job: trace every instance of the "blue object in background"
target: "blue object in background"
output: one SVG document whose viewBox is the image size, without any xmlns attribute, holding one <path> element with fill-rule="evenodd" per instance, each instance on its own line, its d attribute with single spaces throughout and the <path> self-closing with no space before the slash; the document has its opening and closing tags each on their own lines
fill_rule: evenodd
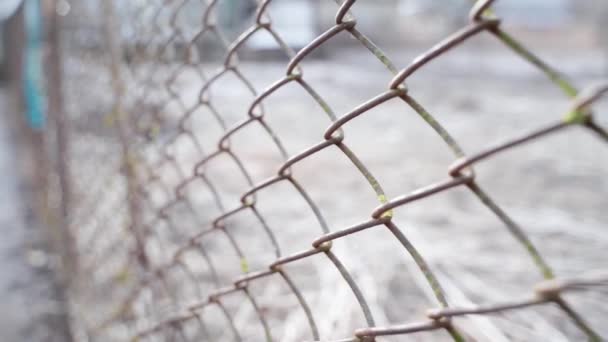
<svg viewBox="0 0 608 342">
<path fill-rule="evenodd" d="M 45 105 L 43 87 L 42 62 L 42 17 L 40 0 L 25 0 L 24 5 L 25 31 L 26 40 L 24 51 L 23 78 L 26 117 L 31 129 L 40 130 L 44 128 L 46 120 L 44 110 Z"/>
</svg>

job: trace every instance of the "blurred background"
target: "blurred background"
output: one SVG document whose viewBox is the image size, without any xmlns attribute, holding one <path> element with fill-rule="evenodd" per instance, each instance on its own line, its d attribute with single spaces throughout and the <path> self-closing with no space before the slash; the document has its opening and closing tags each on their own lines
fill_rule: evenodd
<svg viewBox="0 0 608 342">
<path fill-rule="evenodd" d="M 130 341 L 136 336 L 145 341 L 339 341 L 350 341 L 354 331 L 369 324 L 353 289 L 327 258 L 318 255 L 283 266 L 290 282 L 274 274 L 247 285 L 247 291 L 224 297 L 199 315 L 198 322 L 174 320 L 238 278 L 266 268 L 279 257 L 307 250 L 319 236 L 365 222 L 380 203 L 372 181 L 339 148 L 324 149 L 297 162 L 289 169 L 306 195 L 283 179 L 253 192 L 255 207 L 245 205 L 251 190 L 275 176 L 288 159 L 324 140 L 323 135 L 333 121 L 386 91 L 395 74 L 453 34 L 471 25 L 469 17 L 474 0 L 358 0 L 348 14 L 373 48 L 345 29 L 303 56 L 296 65 L 308 87 L 291 81 L 259 97 L 284 77 L 293 56 L 335 25 L 340 1 L 320 0 L 131 0 L 1 0 L 0 5 L 0 99 L 5 113 L 0 119 L 1 220 L 6 235 L 0 241 L 0 291 L 7 302 L 0 315 L 0 335 L 7 341 Z M 409 94 L 439 122 L 469 156 L 561 120 L 570 111 L 575 91 L 608 78 L 608 2 L 601 0 L 497 0 L 486 15 L 500 19 L 500 26 L 526 50 L 518 50 L 490 32 L 477 33 L 414 72 L 405 82 Z M 527 236 L 559 278 L 577 277 L 606 267 L 608 239 L 603 232 L 608 221 L 607 138 L 582 127 L 572 127 L 496 155 L 475 165 L 476 182 Z M 424 258 L 442 286 L 451 307 L 467 307 L 526 298 L 543 278 L 525 249 L 487 206 L 463 186 L 394 209 L 392 220 Z M 447 179 L 449 166 L 458 158 L 424 119 L 398 97 L 379 104 L 342 126 L 345 143 L 390 200 Z M 385 227 L 374 227 L 333 241 L 332 250 L 361 292 L 378 327 L 425 321 L 427 310 L 439 304 L 413 259 Z M 455 318 L 455 325 L 470 341 L 579 341 L 591 338 L 555 304 L 493 314 Z M 565 296 L 599 340 L 608 338 L 606 288 Z M 450 335 L 440 330 L 375 339 L 379 341 L 450 341 Z M 608 125 L 608 100 L 592 104 L 599 128 Z M 552 79 L 526 53 L 558 73 Z M 256 110 L 264 110 L 264 125 L 248 118 Z M 144 337 L 136 334 L 156 327 L 158 331 Z M 307 303 L 294 294 L 295 286 Z"/>
</svg>

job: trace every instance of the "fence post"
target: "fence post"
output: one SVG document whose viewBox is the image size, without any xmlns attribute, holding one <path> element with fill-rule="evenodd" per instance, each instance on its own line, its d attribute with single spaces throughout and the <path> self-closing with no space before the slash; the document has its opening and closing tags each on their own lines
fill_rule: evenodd
<svg viewBox="0 0 608 342">
<path fill-rule="evenodd" d="M 46 67 L 47 73 L 47 88 L 48 106 L 47 111 L 49 118 L 55 126 L 56 136 L 56 145 L 58 160 L 57 168 L 60 184 L 61 196 L 59 208 L 62 216 L 67 219 L 70 211 L 71 186 L 69 181 L 70 177 L 70 171 L 68 167 L 68 153 L 69 131 L 67 125 L 67 119 L 64 112 L 63 81 L 63 73 L 60 29 L 61 19 L 56 10 L 58 0 L 44 0 L 45 4 L 47 43 Z"/>
<path fill-rule="evenodd" d="M 145 253 L 145 248 L 144 241 L 141 230 L 141 226 L 139 197 L 137 191 L 137 178 L 135 167 L 136 161 L 135 152 L 130 148 L 129 131 L 127 116 L 124 106 L 124 100 L 125 86 L 121 74 L 120 67 L 122 59 L 122 54 L 120 46 L 119 25 L 116 19 L 115 5 L 113 0 L 103 0 L 102 4 L 104 40 L 109 52 L 109 66 L 111 79 L 114 104 L 113 105 L 113 114 L 116 119 L 116 123 L 122 151 L 122 162 L 127 184 L 127 191 L 128 207 L 130 222 L 129 226 L 135 241 L 135 253 L 139 263 L 145 268 L 147 268 L 147 259 Z"/>
</svg>

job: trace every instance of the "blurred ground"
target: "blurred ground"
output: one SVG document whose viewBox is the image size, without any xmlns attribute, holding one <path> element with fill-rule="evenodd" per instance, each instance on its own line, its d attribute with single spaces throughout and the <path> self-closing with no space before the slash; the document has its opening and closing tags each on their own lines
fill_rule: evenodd
<svg viewBox="0 0 608 342">
<path fill-rule="evenodd" d="M 607 147 L 598 138 L 579 128 L 572 129 L 501 154 L 476 166 L 479 183 L 523 227 L 559 276 L 577 276 L 582 272 L 603 267 L 608 240 L 600 233 L 606 219 L 608 162 L 604 160 Z M 411 95 L 430 111 L 462 145 L 466 153 L 471 153 L 560 119 L 567 112 L 569 102 L 561 91 L 519 58 L 485 42 L 472 42 L 420 70 L 407 82 Z M 527 255 L 497 219 L 465 189 L 455 189 L 395 210 L 395 221 L 430 263 L 444 285 L 451 304 L 458 307 L 526 297 L 541 276 Z M 393 99 L 345 125 L 345 141 L 376 176 L 390 199 L 447 178 L 447 168 L 454 159 L 436 134 L 404 104 Z M 354 275 L 371 306 L 378 325 L 423 321 L 425 310 L 435 306 L 410 258 L 390 233 L 379 226 L 334 242 L 334 251 Z M 367 182 L 337 149 L 328 149 L 294 166 L 294 177 L 301 181 L 334 231 L 367 220 L 378 203 Z M 323 58 L 303 61 L 304 79 L 320 93 L 339 116 L 384 90 L 392 76 L 364 50 L 352 47 L 332 52 Z M 353 295 L 326 259 L 319 257 L 286 267 L 307 295 L 323 336 L 328 339 L 348 336 L 354 328 L 365 325 Z M 584 338 L 559 310 L 548 306 L 489 317 L 473 317 L 456 320 L 470 334 L 480 340 L 535 340 L 570 341 Z M 292 155 L 320 141 L 329 121 L 316 104 L 297 86 L 288 86 L 265 100 L 268 123 Z M 299 195 L 289 185 L 279 184 L 258 193 L 258 208 L 276 234 L 284 255 L 309 248 L 312 240 L 321 234 L 318 223 Z M 283 161 L 267 134 L 254 125 L 231 137 L 231 146 L 257 184 L 273 175 Z M 260 303 L 266 308 L 273 332 L 282 341 L 293 341 L 306 336 L 306 328 L 292 298 L 283 310 L 275 298 L 290 298 L 285 289 L 269 280 L 250 285 Z M 242 246 L 251 270 L 261 269 L 274 258 L 272 247 L 249 213 L 228 220 L 228 227 Z M 212 88 L 212 101 L 230 128 L 244 117 L 252 97 L 237 79 L 225 77 Z M 601 66 L 600 52 L 571 53 L 548 49 L 539 53 L 564 71 L 582 86 L 597 80 Z M 238 197 L 250 187 L 227 158 L 215 160 L 205 169 L 227 209 L 238 206 Z M 239 274 L 239 263 L 219 234 L 204 242 L 226 283 Z M 284 72 L 285 61 L 243 62 L 241 69 L 259 90 L 279 79 Z M 190 125 L 208 153 L 212 152 L 222 131 L 207 112 L 194 115 Z M 594 294 L 573 297 L 576 306 L 595 328 L 607 336 L 604 320 L 608 311 Z M 193 185 L 188 194 L 204 217 L 220 214 L 203 184 Z M 234 308 L 238 326 L 250 327 L 248 342 L 262 338 L 252 311 L 235 302 Z M 180 77 L 180 96 L 187 102 L 197 96 L 202 83 L 193 75 Z M 440 340 L 446 337 L 441 333 L 426 333 L 383 340 Z M 417 52 L 410 51 L 388 53 L 403 68 Z M 188 148 L 174 146 L 181 160 L 188 160 Z M 174 221 L 183 222 L 183 211 L 173 210 Z M 606 104 L 596 110 L 605 125 Z M 167 173 L 168 184 L 177 184 L 177 179 Z"/>
<path fill-rule="evenodd" d="M 560 277 L 575 276 L 589 270 L 605 267 L 608 239 L 601 233 L 608 219 L 607 145 L 582 128 L 574 127 L 481 162 L 476 168 L 478 182 L 523 228 Z M 416 72 L 406 81 L 410 94 L 441 122 L 469 154 L 559 120 L 569 110 L 569 101 L 554 84 L 487 34 L 469 41 Z M 394 221 L 433 267 L 445 289 L 451 306 L 464 306 L 526 298 L 541 276 L 528 256 L 500 222 L 467 190 L 458 188 L 396 209 Z M 378 179 L 389 199 L 446 179 L 448 166 L 455 160 L 441 140 L 406 104 L 394 99 L 345 124 L 345 142 Z M 410 323 L 424 320 L 426 310 L 437 306 L 408 254 L 385 228 L 377 227 L 335 241 L 333 250 L 353 275 L 369 303 L 378 325 Z M 368 220 L 378 202 L 371 188 L 346 157 L 333 147 L 296 164 L 292 169 L 334 231 Z M 386 90 L 392 76 L 365 48 L 347 44 L 324 50 L 323 55 L 305 59 L 302 64 L 304 79 L 325 99 L 338 117 Z M 76 163 L 76 202 L 87 200 L 93 180 L 109 192 L 125 184 L 108 185 L 104 170 L 117 165 L 103 120 L 110 111 L 106 91 L 92 91 L 82 87 L 104 76 L 91 65 L 73 59 L 70 95 L 79 106 L 70 107 L 81 138 L 74 148 L 74 160 L 93 161 Z M 357 328 L 365 326 L 361 311 L 348 287 L 326 258 L 318 256 L 285 267 L 309 302 L 324 340 L 348 337 Z M 557 307 L 545 306 L 490 316 L 472 316 L 455 320 L 457 325 L 477 341 L 578 341 L 584 338 Z M 331 121 L 302 89 L 290 84 L 264 100 L 267 121 L 291 156 L 319 142 Z M 322 234 L 319 224 L 301 196 L 287 184 L 280 183 L 259 192 L 257 207 L 277 237 L 283 255 L 310 248 L 311 242 Z M 582 40 L 542 34 L 525 36 L 524 41 L 544 60 L 569 76 L 576 85 L 583 86 L 605 77 L 606 62 L 601 49 L 588 47 L 589 35 Z M 272 277 L 249 286 L 264 311 L 274 337 L 282 342 L 311 339 L 301 309 L 284 284 Z M 275 175 L 283 160 L 267 133 L 254 124 L 231 137 L 231 147 L 256 184 Z M 275 259 L 274 249 L 251 213 L 245 212 L 225 222 L 243 251 L 250 271 L 260 270 Z M 246 118 L 247 108 L 254 98 L 236 77 L 224 76 L 211 87 L 211 101 L 229 128 Z M 217 158 L 204 169 L 217 191 L 226 211 L 239 206 L 239 197 L 251 187 L 229 158 Z M 155 228 L 166 239 L 149 248 L 160 266 L 186 238 L 202 230 L 179 206 L 169 212 L 171 220 L 180 224 L 177 233 L 162 224 Z M 186 260 L 198 276 L 196 285 L 183 275 L 174 275 L 173 288 L 181 305 L 202 299 L 212 290 L 210 276 L 199 255 Z M 203 243 L 225 285 L 241 274 L 241 263 L 223 234 L 214 234 Z M 242 60 L 238 67 L 259 92 L 284 76 L 287 59 Z M 243 295 L 236 295 L 226 303 L 246 341 L 261 341 L 264 333 L 250 306 L 244 305 Z M 608 338 L 603 293 L 595 292 L 569 298 L 594 328 Z M 223 131 L 208 111 L 200 110 L 187 122 L 208 155 L 213 152 Z M 188 197 L 206 223 L 221 213 L 208 187 L 199 182 L 188 188 Z M 393 41 L 386 52 L 400 70 L 431 46 L 433 42 L 395 45 Z M 195 103 L 204 82 L 194 72 L 184 72 L 174 86 L 181 101 Z M 175 132 L 171 129 L 183 114 L 176 106 L 163 107 L 162 116 L 171 118 L 156 140 L 143 154 L 152 159 Z M 179 139 L 170 147 L 187 175 L 202 156 L 188 146 L 187 139 Z M 109 245 L 125 236 L 123 223 L 113 217 L 100 224 L 99 244 Z M 112 264 L 98 267 L 95 253 L 84 253 L 83 262 L 93 268 L 96 276 L 86 279 L 87 286 L 124 270 Z M 218 341 L 229 340 L 229 329 L 217 311 L 207 310 L 204 317 Z M 378 341 L 447 341 L 443 331 L 387 338 Z M 156 170 L 172 190 L 182 178 L 171 166 Z M 600 123 L 608 124 L 606 100 L 596 107 Z M 163 203 L 164 189 L 149 189 L 157 208 Z M 210 76 L 220 66 L 211 62 L 200 66 Z M 91 236 L 83 234 L 81 250 L 91 247 Z M 125 209 L 106 206 L 109 217 Z M 161 72 L 176 70 L 176 65 L 163 65 Z M 97 301 L 104 303 L 108 295 L 104 293 Z M 134 113 L 145 108 L 132 107 Z"/>
<path fill-rule="evenodd" d="M 0 171 L 7 177 L 3 177 L 4 184 L 0 187 L 1 191 L 0 199 L 4 208 L 13 208 L 13 210 L 2 210 L 0 220 L 6 235 L 1 241 L 0 249 L 2 254 L 0 267 L 5 275 L 1 280 L 0 291 L 5 294 L 14 293 L 16 288 L 22 286 L 24 277 L 23 270 L 29 268 L 23 257 L 25 240 L 24 233 L 22 212 L 14 209 L 19 207 L 20 201 L 16 186 L 16 171 L 12 166 L 11 160 L 15 161 L 11 150 L 13 146 L 9 138 L 6 120 L 8 116 L 4 116 L 0 123 Z M 21 310 L 25 305 L 27 298 L 15 296 L 10 296 L 7 306 L 13 309 L 3 311 L 0 317 L 0 330 L 4 336 L 10 340 L 18 340 L 24 327 L 19 326 L 27 315 Z M 7 108 L 5 94 L 3 89 L 0 99 L 3 108 Z"/>
<path fill-rule="evenodd" d="M 157 273 L 173 260 L 174 252 L 196 234 L 207 230 L 217 216 L 239 206 L 242 193 L 274 176 L 285 161 L 269 134 L 256 122 L 230 136 L 230 149 L 252 179 L 246 179 L 233 160 L 223 155 L 202 167 L 209 184 L 197 180 L 184 189 L 184 200 L 169 207 L 181 182 L 192 174 L 194 165 L 216 150 L 220 137 L 247 118 L 247 111 L 255 96 L 230 72 L 214 81 L 207 97 L 226 127 L 222 127 L 208 108 L 197 107 L 185 124 L 203 147 L 199 152 L 176 127 L 186 113 L 178 102 L 193 109 L 206 82 L 184 62 L 184 45 L 199 32 L 210 11 L 198 0 L 117 3 L 116 34 L 125 49 L 118 72 L 125 82 L 124 92 L 113 93 L 106 38 L 102 26 L 111 22 L 98 1 L 58 2 L 57 13 L 63 17 L 62 44 L 69 150 L 67 168 L 71 183 L 69 224 L 79 254 L 68 287 L 58 286 L 59 257 L 66 241 L 54 241 L 60 247 L 50 251 L 48 240 L 64 235 L 42 230 L 40 219 L 56 220 L 52 212 L 60 206 L 61 190 L 58 122 L 51 118 L 43 135 L 28 137 L 0 116 L 0 225 L 5 228 L 0 244 L 0 294 L 8 295 L 0 314 L 0 341 L 50 340 L 49 331 L 60 330 L 69 339 L 62 317 L 65 303 L 70 307 L 72 330 L 77 341 L 125 341 L 137 333 L 206 299 L 219 286 L 228 285 L 244 273 L 264 270 L 280 256 L 310 249 L 312 241 L 323 234 L 319 221 L 304 199 L 289 182 L 279 182 L 257 192 L 256 208 L 278 240 L 278 252 L 252 211 L 244 210 L 224 221 L 234 240 L 217 230 L 201 240 L 210 262 L 195 248 L 183 254 L 183 267 Z M 608 238 L 604 232 L 608 216 L 608 144 L 579 126 L 501 153 L 474 166 L 479 184 L 521 226 L 560 278 L 607 267 Z M 427 109 L 456 139 L 469 155 L 562 119 L 571 103 L 555 84 L 484 31 L 415 72 L 406 82 L 409 94 Z M 456 188 L 395 209 L 393 221 L 429 263 L 444 288 L 451 307 L 510 301 L 529 297 L 542 276 L 529 257 L 501 223 L 466 188 Z M 403 102 L 392 99 L 345 124 L 345 143 L 377 178 L 389 200 L 446 179 L 454 156 L 433 130 Z M 502 27 L 581 88 L 608 77 L 608 49 L 600 1 L 522 1 L 498 2 L 496 8 Z M 439 306 L 412 258 L 389 231 L 380 225 L 334 241 L 331 248 L 354 278 L 370 307 L 377 326 L 424 322 L 427 310 Z M 469 1 L 359 1 L 353 8 L 358 28 L 383 49 L 399 70 L 468 22 Z M 302 60 L 303 79 L 324 99 L 338 118 L 386 90 L 393 75 L 351 36 L 343 31 Z M 332 146 L 293 165 L 292 173 L 318 207 L 331 232 L 367 221 L 380 202 L 368 182 L 340 150 Z M 354 294 L 329 260 L 321 254 L 283 266 L 310 306 L 323 341 L 346 338 L 367 325 Z M 471 341 L 578 341 L 586 339 L 559 308 L 547 305 L 498 314 L 460 317 L 453 320 Z M 263 100 L 266 121 L 290 157 L 320 142 L 331 120 L 303 89 L 292 82 Z M 313 340 L 304 312 L 292 292 L 277 273 L 247 285 L 277 342 Z M 335 24 L 335 3 L 292 0 L 269 5 L 273 28 L 297 50 Z M 284 76 L 288 61 L 269 34 L 257 33 L 240 48 L 237 67 L 258 94 Z M 152 182 L 139 193 L 150 269 L 138 263 L 130 221 L 125 163 L 152 170 L 161 182 Z M 242 291 L 221 298 L 243 341 L 262 342 L 265 333 L 250 300 Z M 256 2 L 217 1 L 217 27 L 231 41 L 252 23 Z M 608 339 L 606 289 L 565 296 L 603 338 Z M 208 79 L 223 67 L 222 50 L 210 29 L 196 45 L 202 61 L 193 63 Z M 159 126 L 141 127 L 145 137 L 130 135 L 126 139 L 140 155 L 124 155 L 117 130 L 119 120 L 143 115 L 145 126 L 155 114 L 164 119 Z M 201 311 L 212 341 L 228 341 L 234 338 L 230 325 L 216 305 Z M 451 340 L 443 330 L 381 338 L 377 342 Z M 167 53 L 153 63 L 134 52 L 137 44 Z M 608 100 L 594 106 L 598 123 L 608 128 Z M 183 327 L 190 340 L 204 340 L 199 325 Z M 146 342 L 177 340 L 177 336 L 162 332 Z M 131 305 L 124 305 L 136 286 L 146 284 Z M 38 142 L 40 160 L 34 161 L 26 150 Z M 124 113 L 113 107 L 118 96 L 124 100 Z M 8 108 L 6 94 L 0 88 L 0 107 Z M 139 103 L 142 86 L 151 88 L 147 98 Z"/>
<path fill-rule="evenodd" d="M 11 111 L 13 107 L 5 88 L 0 88 L 0 107 L 6 111 L 0 118 L 0 172 L 3 176 L 0 185 L 0 223 L 2 234 L 0 241 L 0 292 L 3 297 L 3 308 L 0 312 L 0 335 L 4 341 L 43 341 L 56 342 L 65 341 L 67 330 L 62 319 L 62 303 L 58 300 L 55 276 L 50 268 L 57 263 L 56 258 L 48 252 L 48 232 L 42 230 L 32 210 L 34 206 L 31 188 L 31 173 L 35 171 L 26 156 L 27 150 L 23 137 L 17 138 L 16 124 L 10 120 L 18 119 Z"/>
</svg>

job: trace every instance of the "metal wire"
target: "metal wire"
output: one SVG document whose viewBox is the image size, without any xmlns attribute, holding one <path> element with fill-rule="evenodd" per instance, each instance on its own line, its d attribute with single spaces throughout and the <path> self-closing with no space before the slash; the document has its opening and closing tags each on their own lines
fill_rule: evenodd
<svg viewBox="0 0 608 342">
<path fill-rule="evenodd" d="M 566 292 L 587 290 L 595 286 L 607 286 L 607 274 L 584 275 L 576 279 L 558 279 L 547 261 L 530 239 L 525 229 L 509 216 L 476 181 L 474 166 L 503 152 L 552 134 L 561 134 L 578 125 L 608 143 L 608 132 L 594 121 L 592 107 L 608 90 L 608 82 L 580 91 L 503 29 L 500 20 L 491 12 L 492 0 L 477 1 L 470 11 L 468 24 L 418 56 L 409 66 L 399 70 L 387 55 L 360 31 L 351 10 L 358 3 L 354 0 L 338 1 L 335 24 L 297 52 L 292 51 L 275 29 L 267 13 L 272 0 L 257 1 L 254 22 L 232 41 L 217 23 L 218 0 L 205 0 L 200 2 L 201 26 L 195 33 L 180 24 L 178 18 L 185 10 L 186 0 L 149 2 L 137 9 L 131 23 L 134 27 L 136 45 L 127 68 L 120 71 L 129 75 L 130 83 L 121 85 L 119 70 L 114 70 L 114 100 L 126 91 L 133 103 L 115 105 L 113 114 L 118 125 L 125 125 L 123 175 L 133 186 L 127 186 L 128 195 L 116 206 L 128 211 L 130 223 L 127 231 L 129 263 L 139 271 L 117 312 L 104 319 L 95 332 L 124 324 L 134 340 L 193 340 L 201 338 L 213 339 L 207 328 L 207 314 L 210 307 L 219 309 L 237 341 L 246 340 L 224 302 L 237 294 L 252 306 L 268 341 L 274 340 L 273 329 L 249 287 L 262 279 L 284 282 L 305 316 L 313 341 L 323 340 L 305 295 L 284 266 L 313 256 L 324 255 L 353 293 L 367 324 L 339 341 L 374 341 L 377 337 L 437 330 L 443 331 L 456 342 L 470 339 L 456 324 L 459 316 L 488 314 L 553 304 L 578 327 L 589 340 L 600 341 L 601 337 L 563 297 Z M 542 72 L 572 100 L 572 106 L 551 125 L 532 130 L 512 139 L 466 154 L 458 143 L 442 125 L 408 90 L 407 79 L 451 50 L 482 34 L 489 34 Z M 429 264 L 393 218 L 392 210 L 455 188 L 466 188 L 498 219 L 530 258 L 536 270 L 545 280 L 525 296 L 474 307 L 453 307 Z M 369 111 L 393 99 L 412 109 L 430 126 L 452 151 L 455 161 L 446 168 L 446 179 L 394 198 L 387 198 L 381 184 L 346 142 L 346 123 L 366 116 Z M 332 241 L 373 228 L 389 231 L 416 264 L 436 299 L 437 307 L 429 309 L 426 319 L 412 320 L 403 316 L 403 324 L 378 327 L 362 288 L 332 249 Z M 387 71 L 387 89 L 348 112 L 339 115 L 307 80 L 301 63 L 340 33 L 349 34 L 382 63 Z M 369 212 L 369 220 L 331 232 L 320 209 L 291 170 L 293 166 L 327 149 L 339 150 L 367 182 L 377 196 L 378 206 Z M 286 86 L 297 86 L 315 102 L 331 122 L 320 141 L 295 154 L 288 152 L 279 135 L 267 121 L 264 103 Z M 285 255 L 276 237 L 276 230 L 259 209 L 258 193 L 269 192 L 280 184 L 290 185 L 308 206 L 318 222 L 318 237 L 313 240 L 309 249 Z M 289 60 L 283 77 L 259 90 L 246 76 L 238 57 L 240 50 L 256 33 L 266 31 Z M 268 135 L 283 159 L 274 176 L 255 183 L 244 160 L 231 146 L 231 139 L 252 126 L 258 126 Z M 242 243 L 236 239 L 228 219 L 247 212 L 256 222 L 250 226 L 262 228 L 255 234 L 264 234 L 272 247 L 275 259 L 264 268 L 250 270 Z M 230 125 L 220 113 L 224 102 L 213 97 L 212 89 L 228 76 L 238 81 L 253 97 L 244 119 Z M 208 167 L 224 157 L 233 163 L 249 186 L 238 203 L 225 203 L 207 172 Z M 172 271 L 184 272 L 194 287 L 201 280 L 184 259 L 191 252 L 200 254 L 215 289 L 186 299 L 191 303 L 187 305 L 179 297 L 189 295 L 170 285 Z M 223 234 L 240 260 L 243 275 L 224 284 L 216 272 L 225 265 L 213 261 L 204 241 Z M 188 120 L 200 109 L 208 110 L 223 132 L 213 150 L 205 151 L 198 133 L 188 126 Z M 185 103 L 175 85 L 181 74 L 188 71 L 195 73 L 203 82 L 195 104 Z M 198 46 L 203 39 L 215 41 L 216 49 L 225 52 L 220 69 L 207 71 Z M 186 194 L 190 188 L 200 189 L 202 183 L 220 214 L 210 219 Z M 191 166 L 183 162 L 175 145 L 184 139 L 193 146 L 199 157 Z M 88 263 L 96 267 L 117 250 L 110 247 Z M 164 247 L 162 252 L 150 251 L 150 243 L 178 242 L 178 248 Z M 187 330 L 191 323 L 196 325 L 196 335 Z M 111 64 L 121 64 L 121 56 L 115 56 Z M 177 176 L 167 179 L 166 170 L 170 170 Z M 165 114 L 178 112 L 177 121 Z M 184 236 L 194 225 L 196 234 Z M 145 303 L 146 309 L 136 310 L 138 303 Z M 169 313 L 164 309 L 168 300 L 172 307 Z M 173 210 L 179 206 L 185 209 L 176 215 Z M 88 239 L 94 244 L 98 235 L 94 234 Z M 195 218 L 188 222 L 183 215 Z"/>
</svg>

